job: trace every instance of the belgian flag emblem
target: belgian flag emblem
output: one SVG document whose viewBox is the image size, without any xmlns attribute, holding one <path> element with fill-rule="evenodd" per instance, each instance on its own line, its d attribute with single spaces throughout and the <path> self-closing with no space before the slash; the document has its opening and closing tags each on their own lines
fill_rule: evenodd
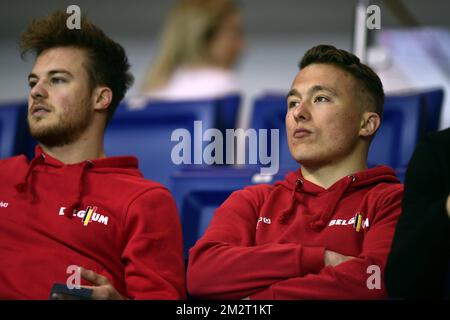
<svg viewBox="0 0 450 320">
<path fill-rule="evenodd" d="M 362 218 L 363 218 L 361 213 L 360 212 L 356 213 L 356 214 L 354 218 L 355 219 L 354 223 L 354 227 L 357 233 L 358 232 L 361 230 L 362 224 Z"/>
<path fill-rule="evenodd" d="M 87 207 L 84 218 L 83 217 L 82 222 L 84 226 L 87 226 L 90 221 L 91 221 L 92 215 L 96 212 L 97 208 L 98 207 L 89 207 L 91 206 Z"/>
</svg>

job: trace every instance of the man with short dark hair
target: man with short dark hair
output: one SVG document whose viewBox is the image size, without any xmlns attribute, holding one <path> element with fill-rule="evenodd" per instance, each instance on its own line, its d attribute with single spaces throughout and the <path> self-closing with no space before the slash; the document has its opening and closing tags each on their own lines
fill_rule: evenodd
<svg viewBox="0 0 450 320">
<path fill-rule="evenodd" d="M 67 13 L 56 12 L 31 24 L 21 39 L 22 54 L 32 50 L 37 56 L 28 80 L 30 86 L 28 120 L 31 135 L 39 142 L 34 159 L 29 162 L 23 155 L 0 161 L 0 200 L 7 205 L 1 207 L 0 240 L 0 299 L 47 299 L 54 284 L 59 283 L 77 286 L 80 278 L 82 286 L 92 289 L 92 299 L 185 299 L 184 264 L 180 224 L 175 203 L 168 190 L 160 184 L 144 179 L 137 166 L 137 159 L 133 157 L 105 157 L 103 139 L 105 127 L 133 80 L 124 49 L 108 37 L 85 17 L 81 18 L 81 29 L 71 30 L 66 28 Z"/>
<path fill-rule="evenodd" d="M 386 297 L 383 276 L 384 267 L 401 207 L 402 187 L 391 168 L 380 166 L 367 169 L 367 157 L 370 143 L 380 124 L 384 99 L 382 84 L 377 75 L 354 55 L 327 45 L 319 45 L 307 51 L 300 64 L 301 68 L 294 80 L 287 97 L 286 127 L 289 147 L 292 155 L 301 166 L 299 170 L 288 174 L 284 180 L 271 185 L 256 185 L 233 193 L 216 212 L 205 234 L 190 251 L 187 281 L 189 294 L 197 298 L 227 299 L 373 299 Z"/>
</svg>

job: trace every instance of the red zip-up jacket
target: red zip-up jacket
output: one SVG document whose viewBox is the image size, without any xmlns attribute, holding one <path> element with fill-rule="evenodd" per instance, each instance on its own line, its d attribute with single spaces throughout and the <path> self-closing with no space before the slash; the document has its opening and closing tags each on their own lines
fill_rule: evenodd
<svg viewBox="0 0 450 320">
<path fill-rule="evenodd" d="M 386 297 L 383 274 L 395 227 L 400 213 L 403 188 L 391 168 L 380 166 L 342 178 L 326 190 L 304 179 L 300 171 L 288 174 L 284 180 L 271 185 L 260 185 L 248 187 L 243 190 L 234 192 L 216 211 L 211 223 L 204 235 L 190 251 L 187 279 L 188 291 L 193 297 L 205 299 L 240 299 L 248 296 L 252 299 L 373 299 Z M 325 249 L 355 258 L 334 267 L 324 265 Z"/>
<path fill-rule="evenodd" d="M 48 299 L 54 283 L 66 284 L 73 271 L 66 269 L 72 265 L 82 266 L 108 278 L 121 295 L 132 299 L 176 299 L 185 298 L 184 264 L 181 228 L 175 202 L 166 188 L 157 183 L 144 179 L 137 167 L 137 159 L 133 157 L 117 157 L 103 158 L 70 165 L 66 165 L 46 154 L 38 146 L 35 158 L 29 163 L 24 155 L 0 161 L 0 238 L 0 299 Z M 75 284 L 72 277 L 70 283 Z M 90 284 L 82 280 L 82 284 Z"/>
</svg>

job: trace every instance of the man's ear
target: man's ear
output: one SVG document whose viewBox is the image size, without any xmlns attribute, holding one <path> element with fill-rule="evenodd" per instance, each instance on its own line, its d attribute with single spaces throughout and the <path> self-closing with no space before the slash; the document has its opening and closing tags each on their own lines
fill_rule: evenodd
<svg viewBox="0 0 450 320">
<path fill-rule="evenodd" d="M 380 117 L 377 113 L 373 112 L 364 112 L 361 121 L 361 126 L 360 128 L 359 135 L 363 137 L 369 137 L 374 135 L 379 127 L 381 123 L 381 121 Z"/>
<path fill-rule="evenodd" d="M 108 108 L 112 101 L 113 94 L 110 88 L 102 86 L 95 89 L 94 90 L 93 96 L 94 102 L 94 110 L 104 110 Z"/>
</svg>

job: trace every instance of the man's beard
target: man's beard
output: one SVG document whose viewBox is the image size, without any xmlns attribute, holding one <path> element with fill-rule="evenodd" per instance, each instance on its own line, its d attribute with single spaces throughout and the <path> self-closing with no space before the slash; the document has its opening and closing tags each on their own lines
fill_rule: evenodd
<svg viewBox="0 0 450 320">
<path fill-rule="evenodd" d="M 28 118 L 28 124 L 31 136 L 42 144 L 49 147 L 59 147 L 70 144 L 78 140 L 83 133 L 90 124 L 93 116 L 88 107 L 88 100 L 79 104 L 82 108 L 79 110 L 73 111 L 69 114 L 59 114 L 57 123 L 48 126 L 30 125 L 30 115 Z M 55 111 L 55 108 L 51 109 Z"/>
</svg>

